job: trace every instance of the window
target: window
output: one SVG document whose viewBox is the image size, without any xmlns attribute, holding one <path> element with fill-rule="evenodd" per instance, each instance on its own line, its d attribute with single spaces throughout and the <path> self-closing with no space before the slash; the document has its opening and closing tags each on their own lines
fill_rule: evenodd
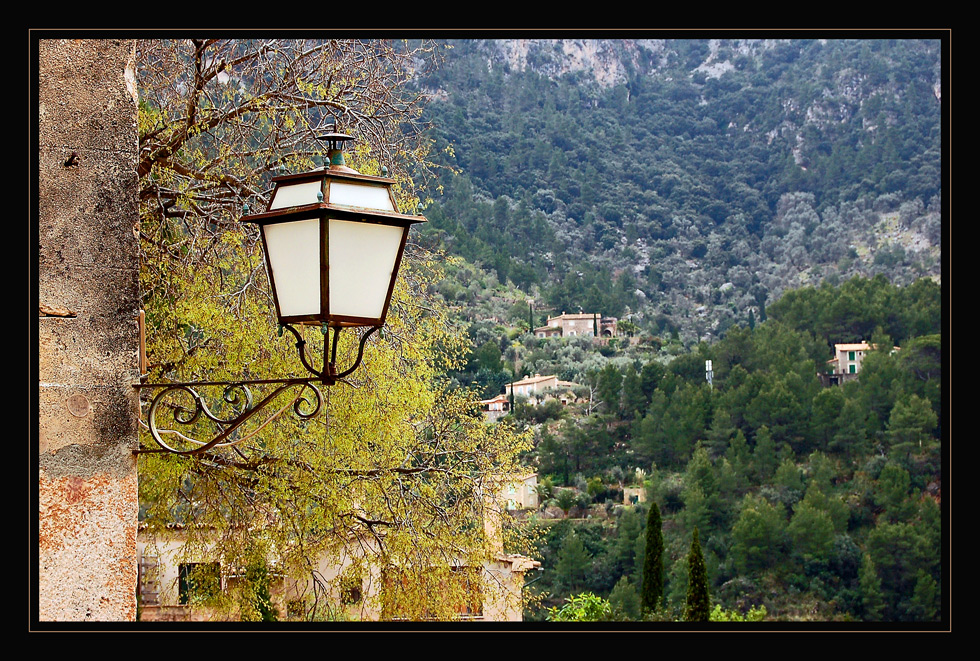
<svg viewBox="0 0 980 661">
<path fill-rule="evenodd" d="M 184 605 L 202 603 L 220 594 L 221 584 L 220 563 L 187 563 L 179 565 L 179 579 L 178 590 L 179 604 Z"/>
<path fill-rule="evenodd" d="M 471 567 L 452 567 L 451 571 L 457 582 L 458 586 L 462 588 L 462 602 L 457 607 L 460 615 L 471 616 L 483 616 L 482 589 L 480 578 L 480 571 Z"/>
<path fill-rule="evenodd" d="M 851 364 L 848 369 L 849 373 L 853 374 L 856 373 L 856 366 L 855 364 Z"/>
<path fill-rule="evenodd" d="M 362 590 L 363 583 L 360 571 L 351 568 L 341 579 L 340 584 L 340 591 L 341 603 L 345 605 L 355 605 L 360 603 L 362 599 Z"/>
<path fill-rule="evenodd" d="M 287 602 L 287 617 L 290 619 L 303 619 L 306 614 L 306 607 L 303 601 L 298 599 L 296 600 L 291 600 Z"/>
<path fill-rule="evenodd" d="M 443 600 L 440 605 L 450 607 L 456 617 L 471 618 L 483 616 L 483 600 L 481 580 L 482 571 L 476 567 L 455 567 L 431 568 L 427 571 L 415 572 L 388 567 L 382 572 L 382 619 L 433 619 L 437 616 L 430 607 L 430 603 L 420 603 L 410 594 L 416 591 L 407 589 L 411 584 L 416 590 L 420 586 L 430 594 L 439 594 Z"/>
<path fill-rule="evenodd" d="M 848 353 L 848 360 L 853 361 L 856 359 L 856 353 L 855 351 L 851 351 L 849 352 Z"/>
</svg>

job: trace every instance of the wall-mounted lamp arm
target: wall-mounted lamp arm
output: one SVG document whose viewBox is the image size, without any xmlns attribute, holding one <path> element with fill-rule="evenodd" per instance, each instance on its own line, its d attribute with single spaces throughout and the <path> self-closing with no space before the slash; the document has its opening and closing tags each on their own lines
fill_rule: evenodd
<svg viewBox="0 0 980 661">
<path fill-rule="evenodd" d="M 352 365 L 339 373 L 335 367 L 340 327 L 335 327 L 328 360 L 328 335 L 324 337 L 324 370 L 315 370 L 306 351 L 306 341 L 296 329 L 287 324 L 279 328 L 289 330 L 296 339 L 295 345 L 301 362 L 311 376 L 298 378 L 172 383 L 139 383 L 135 387 L 141 390 L 159 390 L 148 403 L 146 421 L 139 422 L 165 452 L 186 455 L 201 454 L 211 449 L 234 448 L 255 436 L 271 422 L 291 409 L 297 418 L 308 419 L 318 414 L 322 406 L 323 397 L 316 384 L 334 385 L 355 371 L 361 363 L 368 338 L 381 326 L 370 327 L 361 335 L 356 358 Z M 174 425 L 191 426 L 207 422 L 218 429 L 218 433 L 208 440 L 199 440 L 173 429 L 160 427 L 161 419 L 166 417 L 165 411 L 171 412 Z M 292 388 L 296 393 L 276 410 L 270 412 L 262 422 L 245 430 L 244 425 Z M 255 404 L 250 386 L 275 386 L 268 394 Z M 211 407 L 200 393 L 209 388 L 220 388 L 220 395 L 212 399 Z M 137 453 L 158 451 L 142 447 Z"/>
</svg>

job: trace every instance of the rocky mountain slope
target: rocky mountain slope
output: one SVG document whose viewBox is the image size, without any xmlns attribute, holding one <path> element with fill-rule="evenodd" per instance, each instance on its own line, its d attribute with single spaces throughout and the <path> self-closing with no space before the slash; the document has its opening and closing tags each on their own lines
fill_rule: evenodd
<svg viewBox="0 0 980 661">
<path fill-rule="evenodd" d="M 899 284 L 941 275 L 942 201 L 942 45 L 939 40 L 629 39 L 618 40 L 534 39 L 448 41 L 444 66 L 422 83 L 433 97 L 428 109 L 440 158 L 459 173 L 444 178 L 445 193 L 429 204 L 429 236 L 557 311 L 581 308 L 632 319 L 651 334 L 677 334 L 687 342 L 718 337 L 731 325 L 764 316 L 764 306 L 787 288 L 880 273 Z"/>
</svg>

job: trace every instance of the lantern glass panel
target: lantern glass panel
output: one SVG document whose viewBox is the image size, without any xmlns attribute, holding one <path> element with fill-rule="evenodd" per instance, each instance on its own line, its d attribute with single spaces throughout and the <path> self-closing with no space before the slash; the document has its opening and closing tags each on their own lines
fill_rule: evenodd
<svg viewBox="0 0 980 661">
<path fill-rule="evenodd" d="M 271 224 L 263 227 L 269 266 L 272 275 L 281 316 L 288 317 L 303 315 L 315 315 L 320 313 L 320 239 L 318 218 L 300 221 Z"/>
<path fill-rule="evenodd" d="M 380 319 L 384 311 L 389 289 L 393 276 L 403 236 L 408 229 L 396 226 L 331 219 L 329 223 L 329 302 L 331 315 Z"/>
<path fill-rule="evenodd" d="M 273 210 L 309 204 L 314 204 L 318 202 L 317 193 L 321 191 L 322 180 L 312 181 L 282 186 L 280 186 L 276 191 L 273 199 L 268 210 Z"/>
<path fill-rule="evenodd" d="M 335 180 L 330 183 L 329 194 L 331 204 L 395 212 L 386 186 L 352 184 Z"/>
</svg>

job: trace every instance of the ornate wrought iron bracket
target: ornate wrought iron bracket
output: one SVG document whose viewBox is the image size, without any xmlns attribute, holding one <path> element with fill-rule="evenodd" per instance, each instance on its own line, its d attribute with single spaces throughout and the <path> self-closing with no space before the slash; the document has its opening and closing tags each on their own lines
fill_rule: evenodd
<svg viewBox="0 0 980 661">
<path fill-rule="evenodd" d="M 239 447 L 258 434 L 273 421 L 291 410 L 301 421 L 315 417 L 322 407 L 323 397 L 318 385 L 332 386 L 339 382 L 350 383 L 345 380 L 361 363 L 367 341 L 381 326 L 371 327 L 361 335 L 356 359 L 350 367 L 338 372 L 336 361 L 340 327 L 334 327 L 332 342 L 328 340 L 328 328 L 324 328 L 324 364 L 322 369 L 316 369 L 306 351 L 306 341 L 298 331 L 289 325 L 282 325 L 279 331 L 288 330 L 293 334 L 301 363 L 312 376 L 299 378 L 173 383 L 142 383 L 134 386 L 141 390 L 156 390 L 146 409 L 146 422 L 141 421 L 161 450 L 142 448 L 137 453 L 164 452 L 185 455 L 201 454 L 213 450 L 230 448 L 241 454 Z M 200 440 L 172 428 L 161 427 L 166 411 L 172 413 L 173 427 L 187 427 L 207 423 L 220 431 L 208 440 Z M 246 429 L 246 424 L 276 401 L 286 401 L 278 409 L 269 411 L 266 418 Z M 210 388 L 220 388 L 221 392 L 210 407 L 200 392 Z M 272 386 L 271 390 L 255 403 L 251 386 Z M 292 397 L 285 396 L 292 390 Z"/>
<path fill-rule="evenodd" d="M 333 327 L 333 338 L 329 354 L 329 361 L 327 361 L 328 353 L 326 349 L 328 333 L 328 327 L 324 326 L 322 330 L 325 339 L 324 346 L 324 366 L 322 370 L 318 370 L 312 365 L 306 352 L 306 341 L 297 330 L 290 325 L 280 325 L 280 337 L 283 330 L 289 330 L 297 340 L 295 345 L 301 361 L 305 368 L 325 385 L 333 385 L 352 373 L 361 363 L 366 343 L 370 336 L 381 328 L 380 326 L 370 327 L 360 338 L 357 357 L 354 363 L 347 369 L 338 373 L 336 366 L 336 358 L 339 338 L 342 327 Z"/>
</svg>

